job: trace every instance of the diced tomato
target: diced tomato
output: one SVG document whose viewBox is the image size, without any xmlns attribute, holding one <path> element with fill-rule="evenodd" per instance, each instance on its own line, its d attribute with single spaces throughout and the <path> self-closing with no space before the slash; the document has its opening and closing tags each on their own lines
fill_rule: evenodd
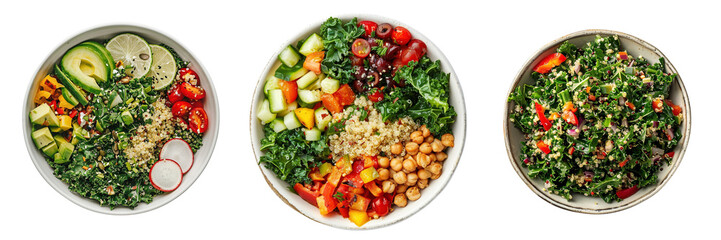
<svg viewBox="0 0 721 240">
<path fill-rule="evenodd" d="M 378 102 L 383 100 L 384 99 L 384 95 L 383 92 L 379 91 L 376 91 L 368 95 L 368 99 L 373 102 Z"/>
<path fill-rule="evenodd" d="M 183 100 L 184 96 L 181 92 L 180 90 L 180 86 L 179 84 L 175 84 L 169 89 L 167 93 L 167 97 L 171 104 L 172 103 L 173 103 Z"/>
<path fill-rule="evenodd" d="M 357 160 L 359 161 L 353 161 L 352 168 L 353 166 L 352 174 L 358 174 L 363 170 L 365 169 L 364 165 L 364 161 Z"/>
<path fill-rule="evenodd" d="M 629 159 L 625 159 L 625 160 L 619 163 L 619 167 L 623 167 L 627 164 L 628 160 Z"/>
<path fill-rule="evenodd" d="M 205 97 L 206 93 L 204 89 L 198 86 L 194 86 L 191 84 L 187 82 L 183 82 L 180 86 L 180 92 L 186 97 L 193 100 L 197 100 L 202 99 Z"/>
<path fill-rule="evenodd" d="M 379 166 L 378 161 L 376 156 L 363 156 L 363 164 L 364 168 L 375 167 L 373 168 L 378 168 Z"/>
<path fill-rule="evenodd" d="M 548 73 L 551 69 L 563 63 L 566 59 L 566 58 L 563 54 L 559 53 L 555 53 L 545 57 L 545 58 L 541 60 L 541 62 L 536 65 L 533 69 L 535 71 L 542 74 Z"/>
<path fill-rule="evenodd" d="M 625 105 L 631 109 L 633 111 L 635 111 L 636 108 L 634 104 L 628 101 L 624 103 L 626 104 Z"/>
<path fill-rule="evenodd" d="M 301 184 L 300 183 L 296 183 L 293 188 L 300 197 L 306 201 L 317 207 L 318 205 L 316 199 L 318 198 L 319 194 L 318 192 L 314 192 L 310 190 Z"/>
<path fill-rule="evenodd" d="M 366 183 L 365 182 L 364 186 L 373 196 L 378 197 L 382 195 L 383 194 L 383 190 L 377 185 L 375 181 L 370 182 Z"/>
<path fill-rule="evenodd" d="M 298 93 L 298 89 L 297 82 L 295 81 L 287 81 L 281 80 L 280 83 L 280 87 L 282 91 L 282 93 L 287 103 L 289 104 L 293 102 L 297 99 Z"/>
<path fill-rule="evenodd" d="M 617 190 L 616 193 L 617 196 L 622 199 L 625 199 L 636 193 L 638 190 L 638 189 L 637 185 L 634 185 L 634 186 L 630 188 Z"/>
<path fill-rule="evenodd" d="M 673 158 L 675 154 L 675 152 L 671 151 L 673 152 L 666 153 L 666 154 L 669 158 Z"/>
<path fill-rule="evenodd" d="M 339 104 L 343 106 L 345 106 L 352 105 L 355 99 L 355 94 L 351 88 L 348 84 L 343 84 L 337 91 L 333 93 L 333 96 L 337 99 Z"/>
<path fill-rule="evenodd" d="M 339 113 L 343 111 L 343 108 L 334 95 L 325 93 L 321 97 L 322 102 L 324 107 L 334 114 Z"/>
<path fill-rule="evenodd" d="M 537 102 L 533 102 L 535 103 L 535 108 L 538 116 L 545 131 L 548 131 L 551 127 L 552 124 L 550 122 L 545 116 L 544 113 L 544 109 L 542 105 Z"/>
<path fill-rule="evenodd" d="M 73 109 L 69 115 L 70 118 L 74 118 L 78 113 L 79 112 L 75 109 Z"/>
<path fill-rule="evenodd" d="M 371 206 L 375 213 L 376 214 L 380 217 L 387 215 L 390 211 L 390 202 L 386 197 L 382 196 L 378 197 L 376 197 L 372 202 Z"/>
<path fill-rule="evenodd" d="M 538 148 L 546 154 L 549 154 L 551 151 L 549 145 L 544 142 L 545 141 L 539 140 L 536 145 L 537 145 Z"/>
<path fill-rule="evenodd" d="M 666 104 L 672 108 L 672 112 L 674 116 L 678 116 L 682 111 L 682 108 L 680 106 L 676 105 L 670 100 L 665 100 Z"/>
<path fill-rule="evenodd" d="M 652 107 L 655 112 L 662 112 L 663 108 L 663 103 L 661 99 L 659 98 L 655 98 L 652 103 Z"/>
<path fill-rule="evenodd" d="M 578 126 L 578 122 L 577 117 L 572 111 L 565 111 L 564 113 L 563 111 L 562 117 L 566 122 L 575 126 Z"/>
<path fill-rule="evenodd" d="M 314 72 L 314 73 L 319 74 L 321 73 L 321 63 L 324 58 L 326 52 L 322 51 L 318 51 L 320 52 L 314 52 L 308 55 L 305 60 L 303 64 L 304 68 Z"/>
</svg>

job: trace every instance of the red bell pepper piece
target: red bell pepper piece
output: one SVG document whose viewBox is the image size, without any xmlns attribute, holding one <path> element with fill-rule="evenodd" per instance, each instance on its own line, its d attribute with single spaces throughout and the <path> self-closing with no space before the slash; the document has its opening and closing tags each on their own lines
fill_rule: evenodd
<svg viewBox="0 0 721 240">
<path fill-rule="evenodd" d="M 559 53 L 555 53 L 545 57 L 541 62 L 534 67 L 533 70 L 539 73 L 543 74 L 547 73 L 553 68 L 563 63 L 566 59 L 566 58 L 563 54 Z"/>
<path fill-rule="evenodd" d="M 336 186 L 330 183 L 325 183 L 321 189 L 321 195 L 316 198 L 317 205 L 322 215 L 327 215 L 331 213 L 337 206 L 337 199 L 334 198 L 333 195 L 335 192 Z"/>
<path fill-rule="evenodd" d="M 668 100 L 665 100 L 666 104 L 672 108 L 672 112 L 674 116 L 678 116 L 682 111 L 682 108 L 680 106 L 676 105 L 670 100 L 666 99 Z"/>
<path fill-rule="evenodd" d="M 376 156 L 363 156 L 363 164 L 364 168 L 367 168 L 372 167 L 377 168 L 379 167 L 378 163 L 377 158 Z"/>
<path fill-rule="evenodd" d="M 373 196 L 378 197 L 382 195 L 383 194 L 383 190 L 377 185 L 375 181 L 372 181 L 365 184 L 364 183 L 365 188 L 369 190 L 369 191 Z"/>
<path fill-rule="evenodd" d="M 576 115 L 571 111 L 565 111 L 564 113 L 563 111 L 562 117 L 566 122 L 575 126 L 578 126 L 578 121 Z"/>
<path fill-rule="evenodd" d="M 544 127 L 544 130 L 547 131 L 551 128 L 551 122 L 545 117 L 544 110 L 543 106 L 537 102 L 534 102 L 536 111 L 543 127 Z"/>
<path fill-rule="evenodd" d="M 316 192 L 310 190 L 301 184 L 300 183 L 296 183 L 293 188 L 300 197 L 306 201 L 317 207 L 318 205 L 316 199 L 318 198 L 319 194 L 320 193 Z"/>
<path fill-rule="evenodd" d="M 295 81 L 280 81 L 280 87 L 283 95 L 287 103 L 289 104 L 293 102 L 297 99 L 298 93 L 298 89 L 297 82 Z"/>
<path fill-rule="evenodd" d="M 619 198 L 624 199 L 625 199 L 636 193 L 638 190 L 638 189 L 637 185 L 634 185 L 633 187 L 625 189 L 620 189 L 616 191 L 616 194 Z"/>
<path fill-rule="evenodd" d="M 549 154 L 551 151 L 549 145 L 544 142 L 541 140 L 540 139 L 537 143 L 537 147 L 546 154 Z"/>
<path fill-rule="evenodd" d="M 367 210 L 370 203 L 371 203 L 371 199 L 358 194 L 355 194 L 352 199 L 354 199 L 350 204 L 350 208 L 354 210 L 362 211 L 366 211 Z"/>
</svg>

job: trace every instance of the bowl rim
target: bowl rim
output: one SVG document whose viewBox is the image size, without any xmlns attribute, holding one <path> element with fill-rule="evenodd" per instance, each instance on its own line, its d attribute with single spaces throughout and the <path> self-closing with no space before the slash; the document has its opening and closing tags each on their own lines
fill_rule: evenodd
<svg viewBox="0 0 721 240">
<path fill-rule="evenodd" d="M 691 127 L 691 107 L 686 89 L 680 75 L 669 59 L 659 50 L 654 46 L 647 42 L 639 38 L 626 33 L 613 30 L 599 29 L 589 29 L 579 31 L 563 36 L 548 43 L 535 52 L 525 63 L 518 72 L 513 82 L 506 95 L 503 119 L 503 129 L 506 151 L 510 162 L 516 172 L 523 181 L 538 197 L 555 206 L 569 211 L 588 214 L 603 214 L 612 213 L 624 210 L 634 206 L 646 200 L 658 192 L 668 181 L 676 171 L 686 151 L 690 137 Z M 509 110 L 512 104 L 507 99 L 517 87 L 523 78 L 524 72 L 531 67 L 531 64 L 546 51 L 557 46 L 567 40 L 579 37 L 596 35 L 611 36 L 615 35 L 621 38 L 625 38 L 634 42 L 664 58 L 668 72 L 677 74 L 676 79 L 685 107 L 683 124 L 686 128 L 683 134 L 683 140 L 678 144 L 679 151 L 675 154 L 672 165 L 668 166 L 670 169 L 666 176 L 658 180 L 653 189 L 642 196 L 631 201 L 626 201 L 620 202 L 618 206 L 600 209 L 594 209 L 571 205 L 567 202 L 560 202 L 548 196 L 549 194 L 537 188 L 523 171 L 521 166 L 516 162 L 515 155 L 511 148 L 510 129 L 515 127 L 509 122 Z"/>
<path fill-rule="evenodd" d="M 23 136 L 30 159 L 38 172 L 52 189 L 74 204 L 90 211 L 110 215 L 133 215 L 148 212 L 159 208 L 171 202 L 188 190 L 200 176 L 207 166 L 212 157 L 219 133 L 220 121 L 219 122 L 220 114 L 217 93 L 210 75 L 200 61 L 191 51 L 169 34 L 157 30 L 143 25 L 119 23 L 120 24 L 109 24 L 97 25 L 78 32 L 67 37 L 53 48 L 39 64 L 36 71 L 34 71 L 28 85 L 25 95 L 21 116 L 23 131 Z M 216 126 L 214 132 L 207 132 L 203 135 L 212 134 L 208 142 L 204 141 L 202 146 L 208 146 L 208 152 L 207 161 L 200 165 L 194 164 L 194 167 L 199 166 L 200 170 L 194 178 L 188 179 L 188 186 L 182 189 L 176 189 L 176 191 L 180 191 L 177 195 L 171 196 L 162 202 L 154 201 L 148 204 L 150 206 L 139 210 L 137 208 L 131 209 L 123 206 L 119 206 L 112 210 L 107 206 L 102 206 L 96 201 L 91 205 L 81 201 L 89 198 L 83 197 L 72 191 L 64 192 L 65 189 L 60 189 L 51 181 L 58 180 L 67 188 L 67 184 L 52 174 L 47 176 L 40 170 L 44 168 L 49 168 L 44 157 L 39 160 L 34 157 L 33 152 L 39 151 L 30 138 L 31 126 L 27 118 L 27 109 L 32 109 L 29 104 L 28 100 L 33 93 L 36 78 L 43 68 L 45 62 L 49 61 L 51 56 L 65 45 L 82 35 L 89 34 L 107 29 L 118 29 L 118 34 L 124 32 L 130 32 L 141 35 L 149 33 L 158 36 L 167 38 L 194 58 L 193 64 L 202 71 L 207 79 L 208 84 L 202 88 L 209 89 L 212 94 L 212 99 L 214 106 L 215 118 L 211 120 L 211 124 Z M 118 208 L 125 208 L 130 211 L 117 211 Z M 88 38 L 79 41 L 86 41 L 93 38 Z"/>
<path fill-rule="evenodd" d="M 456 144 L 453 148 L 457 148 L 459 153 L 457 158 L 453 160 L 449 159 L 444 162 L 444 164 L 450 160 L 454 163 L 449 170 L 444 166 L 444 174 L 450 175 L 445 182 L 438 183 L 442 185 L 435 194 L 433 194 L 427 202 L 410 213 L 395 220 L 369 227 L 365 225 L 361 227 L 347 227 L 337 224 L 332 221 L 322 221 L 304 213 L 299 209 L 280 193 L 278 189 L 272 184 L 259 161 L 263 153 L 262 151 L 256 153 L 256 144 L 253 133 L 254 122 L 258 124 L 254 116 L 254 111 L 256 103 L 255 98 L 262 89 L 262 85 L 267 77 L 269 72 L 278 60 L 276 56 L 289 44 L 293 44 L 295 39 L 302 38 L 302 34 L 308 32 L 317 31 L 322 24 L 328 18 L 323 18 L 313 21 L 303 29 L 295 33 L 280 45 L 270 59 L 261 73 L 252 96 L 249 117 L 249 123 L 251 143 L 251 147 L 258 167 L 265 181 L 275 194 L 279 198 L 287 205 L 297 212 L 309 219 L 321 224 L 339 229 L 352 230 L 365 230 L 376 229 L 389 226 L 404 220 L 412 216 L 430 204 L 445 188 L 450 181 L 461 159 L 465 145 L 467 129 L 467 115 L 464 95 L 462 89 L 462 87 L 457 75 L 450 62 L 439 48 L 428 38 L 419 31 L 398 20 L 380 15 L 359 13 L 355 14 L 339 14 L 331 17 L 338 18 L 344 21 L 355 18 L 359 19 L 365 19 L 379 22 L 387 22 L 399 26 L 403 26 L 413 33 L 414 37 L 419 36 L 423 39 L 429 49 L 434 48 L 438 53 L 434 55 L 435 60 L 440 60 L 442 64 L 447 67 L 451 76 L 451 81 L 458 85 L 458 97 L 462 106 L 452 106 L 457 109 L 463 109 L 462 114 L 456 115 L 456 123 L 463 125 L 463 137 L 460 139 L 456 138 Z"/>
</svg>

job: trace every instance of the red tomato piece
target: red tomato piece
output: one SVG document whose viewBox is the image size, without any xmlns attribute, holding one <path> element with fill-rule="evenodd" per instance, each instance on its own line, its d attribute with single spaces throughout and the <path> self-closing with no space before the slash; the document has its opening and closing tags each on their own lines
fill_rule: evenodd
<svg viewBox="0 0 721 240">
<path fill-rule="evenodd" d="M 548 73 L 551 69 L 563 63 L 566 59 L 566 58 L 563 54 L 559 53 L 555 53 L 550 55 L 549 55 L 542 59 L 540 63 L 536 65 L 533 69 L 535 71 L 542 74 Z"/>
<path fill-rule="evenodd" d="M 637 185 L 634 185 L 633 187 L 625 189 L 620 189 L 616 191 L 616 194 L 619 198 L 624 199 L 625 199 L 636 193 L 638 190 L 638 189 Z"/>
<path fill-rule="evenodd" d="M 343 111 L 343 108 L 333 94 L 326 94 L 328 93 L 321 95 L 321 99 L 324 107 L 334 114 L 339 113 Z"/>
<path fill-rule="evenodd" d="M 202 108 L 197 107 L 192 109 L 191 108 L 188 118 L 188 124 L 191 130 L 192 131 L 199 134 L 205 132 L 208 128 L 208 118 L 206 113 L 204 109 Z"/>
<path fill-rule="evenodd" d="M 171 109 L 172 115 L 175 117 L 183 118 L 186 117 L 192 108 L 192 106 L 190 103 L 183 101 L 179 101 L 175 103 L 174 103 Z"/>
<path fill-rule="evenodd" d="M 363 167 L 366 168 L 372 167 L 377 168 L 379 167 L 378 161 L 376 156 L 363 156 Z"/>
<path fill-rule="evenodd" d="M 368 96 L 369 100 L 373 102 L 378 102 L 383 100 L 384 99 L 384 95 L 383 92 L 379 91 L 376 91 L 369 95 Z"/>
<path fill-rule="evenodd" d="M 564 113 L 563 111 L 562 117 L 566 122 L 575 126 L 578 126 L 578 122 L 577 117 L 572 111 L 565 111 Z"/>
<path fill-rule="evenodd" d="M 189 102 L 193 108 L 199 107 L 202 108 L 204 107 L 204 104 L 202 100 L 198 100 L 196 101 L 191 101 Z"/>
<path fill-rule="evenodd" d="M 392 38 L 395 43 L 401 45 L 401 46 L 405 45 L 411 40 L 412 36 L 409 30 L 405 28 L 400 26 L 396 26 L 393 30 L 392 34 Z"/>
<path fill-rule="evenodd" d="M 168 90 L 167 95 L 168 100 L 172 103 L 174 103 L 183 100 L 184 96 L 183 95 L 180 91 L 180 86 L 179 84 L 175 84 Z"/>
<path fill-rule="evenodd" d="M 297 82 L 295 81 L 288 81 L 280 80 L 280 87 L 282 91 L 282 93 L 287 103 L 289 104 L 295 101 L 296 101 L 298 94 L 298 89 Z"/>
<path fill-rule="evenodd" d="M 680 106 L 676 105 L 670 100 L 666 99 L 665 102 L 668 106 L 672 108 L 672 112 L 674 116 L 678 116 L 682 111 L 682 108 Z"/>
<path fill-rule="evenodd" d="M 300 197 L 311 204 L 317 207 L 317 203 L 316 199 L 320 194 L 316 192 L 310 190 L 301 184 L 300 183 L 296 183 L 293 188 Z"/>
<path fill-rule="evenodd" d="M 347 106 L 353 104 L 353 103 L 355 99 L 355 94 L 351 88 L 348 84 L 343 84 L 333 95 L 338 101 L 339 104 L 343 106 Z"/>
<path fill-rule="evenodd" d="M 418 62 L 420 58 L 421 55 L 414 49 L 409 48 L 405 48 L 401 50 L 400 57 L 402 66 L 406 66 L 409 62 L 414 61 Z"/>
<path fill-rule="evenodd" d="M 322 51 L 318 51 L 320 52 L 314 52 L 308 55 L 305 60 L 303 66 L 304 68 L 314 72 L 314 73 L 319 74 L 321 73 L 321 63 L 324 58 L 326 52 Z"/>
<path fill-rule="evenodd" d="M 383 196 L 379 196 L 381 197 L 376 197 L 372 202 L 372 208 L 375 212 L 380 217 L 387 215 L 390 211 L 390 201 L 386 198 Z"/>
<path fill-rule="evenodd" d="M 659 98 L 657 98 L 652 101 L 652 107 L 655 112 L 662 112 L 663 110 L 663 103 L 661 99 Z"/>
<path fill-rule="evenodd" d="M 421 57 L 427 54 L 427 47 L 425 43 L 421 40 L 417 39 L 413 39 L 408 43 L 407 48 L 416 50 L 420 55 Z"/>
<path fill-rule="evenodd" d="M 370 53 L 371 49 L 370 45 L 367 40 L 361 38 L 357 38 L 352 44 L 352 49 L 351 47 L 352 52 L 356 57 L 363 58 L 367 57 Z"/>
<path fill-rule="evenodd" d="M 201 87 L 197 86 L 193 86 L 193 85 L 187 82 L 183 82 L 180 86 L 180 92 L 186 97 L 193 100 L 197 100 L 202 99 L 204 98 L 206 94 L 205 90 Z"/>
<path fill-rule="evenodd" d="M 546 154 L 549 154 L 551 152 L 550 147 L 550 146 L 541 140 L 539 140 L 536 145 L 537 145 L 538 148 Z"/>
<path fill-rule="evenodd" d="M 178 74 L 181 80 L 182 80 L 186 82 L 190 82 L 196 86 L 200 79 L 199 77 L 195 71 L 189 68 L 185 67 L 178 70 Z"/>
<path fill-rule="evenodd" d="M 365 38 L 371 37 L 372 33 L 377 29 L 378 25 L 378 24 L 372 21 L 360 21 L 359 23 L 358 21 L 358 26 L 364 28 L 365 32 L 363 35 Z"/>
</svg>

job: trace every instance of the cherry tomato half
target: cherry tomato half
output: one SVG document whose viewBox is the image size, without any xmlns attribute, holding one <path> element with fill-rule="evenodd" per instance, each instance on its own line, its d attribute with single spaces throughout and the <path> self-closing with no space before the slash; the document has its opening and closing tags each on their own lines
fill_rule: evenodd
<svg viewBox="0 0 721 240">
<path fill-rule="evenodd" d="M 387 198 L 383 196 L 380 196 L 375 198 L 372 202 L 372 209 L 375 210 L 376 214 L 377 214 L 382 217 L 388 214 L 390 210 L 390 202 Z"/>
<path fill-rule="evenodd" d="M 359 38 L 352 43 L 352 51 L 355 56 L 360 58 L 364 58 L 368 56 L 370 53 L 371 48 L 370 47 L 369 43 L 365 39 Z"/>
<path fill-rule="evenodd" d="M 196 85 L 200 79 L 196 72 L 193 70 L 189 68 L 185 67 L 186 68 L 181 68 L 178 72 L 180 79 L 186 82 L 190 81 L 194 79 L 196 80 L 191 82 L 195 85 Z"/>
<path fill-rule="evenodd" d="M 427 47 L 425 43 L 421 40 L 417 39 L 413 39 L 411 40 L 410 40 L 407 46 L 408 48 L 413 49 L 414 49 L 422 56 L 426 55 L 427 51 Z"/>
<path fill-rule="evenodd" d="M 193 100 L 197 100 L 202 99 L 204 98 L 206 93 L 204 89 L 198 86 L 194 86 L 191 84 L 187 82 L 183 82 L 180 86 L 180 92 L 186 97 Z"/>
<path fill-rule="evenodd" d="M 378 24 L 372 21 L 360 21 L 362 22 L 358 22 L 358 26 L 363 27 L 365 31 L 364 35 L 363 36 L 367 38 L 367 37 L 371 37 L 372 33 L 373 32 L 377 29 L 378 25 Z"/>
<path fill-rule="evenodd" d="M 411 40 L 412 36 L 409 30 L 405 28 L 400 26 L 396 26 L 393 30 L 392 34 L 392 38 L 395 43 L 401 45 L 405 45 Z"/>
<path fill-rule="evenodd" d="M 167 93 L 167 97 L 170 103 L 174 103 L 183 100 L 184 96 L 183 95 L 180 91 L 180 88 L 178 84 L 175 84 L 169 89 Z"/>
<path fill-rule="evenodd" d="M 197 107 L 190 110 L 188 118 L 188 124 L 191 130 L 192 131 L 199 134 L 205 132 L 208 128 L 208 118 L 206 113 L 204 109 L 202 108 Z"/>
<path fill-rule="evenodd" d="M 369 100 L 371 100 L 373 102 L 378 102 L 383 100 L 384 99 L 384 95 L 383 92 L 380 91 L 376 91 L 374 92 L 368 96 Z"/>
<path fill-rule="evenodd" d="M 194 108 L 198 107 L 203 108 L 204 106 L 204 104 L 202 100 L 198 100 L 196 101 L 190 101 L 189 103 L 191 104 L 192 108 Z"/>
<path fill-rule="evenodd" d="M 175 103 L 174 103 L 171 109 L 172 115 L 175 117 L 185 117 L 190 111 L 192 107 L 193 106 L 189 103 L 185 101 L 179 101 Z"/>
<path fill-rule="evenodd" d="M 418 62 L 420 58 L 419 52 L 414 49 L 406 48 L 404 48 L 401 52 L 400 56 L 401 62 L 403 66 L 407 65 L 409 61 L 414 61 Z"/>
</svg>

